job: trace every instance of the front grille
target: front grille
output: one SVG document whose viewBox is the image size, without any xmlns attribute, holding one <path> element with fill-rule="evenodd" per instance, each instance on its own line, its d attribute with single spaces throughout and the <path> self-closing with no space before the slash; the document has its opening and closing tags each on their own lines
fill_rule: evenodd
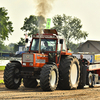
<svg viewBox="0 0 100 100">
<path fill-rule="evenodd" d="M 33 62 L 33 54 L 23 54 L 23 62 Z"/>
<path fill-rule="evenodd" d="M 22 71 L 34 71 L 34 67 L 22 67 Z"/>
<path fill-rule="evenodd" d="M 24 78 L 34 78 L 39 79 L 41 69 L 39 68 L 37 69 L 36 67 L 36 69 L 32 67 L 22 67 L 21 73 L 21 77 Z"/>
</svg>

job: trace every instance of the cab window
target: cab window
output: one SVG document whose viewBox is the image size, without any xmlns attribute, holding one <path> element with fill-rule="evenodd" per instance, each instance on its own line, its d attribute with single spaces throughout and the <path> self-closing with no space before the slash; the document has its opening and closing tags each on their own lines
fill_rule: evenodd
<svg viewBox="0 0 100 100">
<path fill-rule="evenodd" d="M 58 44 L 57 51 L 61 51 L 61 45 L 58 39 Z M 62 51 L 66 51 L 66 48 L 65 41 L 63 41 L 63 46 Z"/>
</svg>

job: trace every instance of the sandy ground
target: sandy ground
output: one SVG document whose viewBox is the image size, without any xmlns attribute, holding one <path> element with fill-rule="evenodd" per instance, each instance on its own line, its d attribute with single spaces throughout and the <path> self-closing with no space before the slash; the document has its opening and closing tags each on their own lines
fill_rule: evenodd
<svg viewBox="0 0 100 100">
<path fill-rule="evenodd" d="M 11 99 L 16 100 L 100 100 L 100 86 L 95 86 L 94 88 L 90 88 L 87 86 L 86 85 L 84 89 L 70 90 L 63 90 L 47 91 L 43 91 L 39 86 L 36 88 L 25 88 L 22 83 L 20 87 L 18 88 L 20 89 L 15 90 L 11 90 L 6 88 L 4 84 L 0 84 L 0 100 L 13 100 Z M 0 79 L 3 79 L 3 72 L 4 71 L 0 72 Z"/>
<path fill-rule="evenodd" d="M 0 80 L 3 80 L 3 75 L 4 71 L 0 71 Z"/>
<path fill-rule="evenodd" d="M 96 86 L 97 87 L 91 88 L 85 87 L 84 89 L 72 90 L 58 90 L 46 92 L 42 91 L 40 87 L 34 88 L 35 89 L 25 88 L 22 84 L 21 87 L 17 90 L 12 90 L 8 89 L 3 85 L 5 84 L 0 84 L 0 100 L 13 100 L 11 99 L 18 100 L 24 100 L 22 99 L 27 100 L 100 100 L 100 87 Z"/>
</svg>

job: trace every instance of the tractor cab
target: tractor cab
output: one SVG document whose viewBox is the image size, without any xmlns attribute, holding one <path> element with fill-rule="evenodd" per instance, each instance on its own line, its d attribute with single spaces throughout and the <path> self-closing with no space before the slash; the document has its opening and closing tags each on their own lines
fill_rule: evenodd
<svg viewBox="0 0 100 100">
<path fill-rule="evenodd" d="M 39 34 L 33 35 L 33 40 L 32 38 L 31 44 L 29 50 L 29 52 L 39 53 L 39 48 L 40 50 L 40 54 L 46 54 L 48 57 L 48 61 L 46 61 L 50 63 L 53 62 L 57 64 L 59 63 L 59 58 L 60 60 L 61 51 L 63 53 L 67 53 L 66 49 L 67 51 L 64 38 L 61 36 L 59 36 L 55 29 L 44 29 L 44 34 Z"/>
</svg>

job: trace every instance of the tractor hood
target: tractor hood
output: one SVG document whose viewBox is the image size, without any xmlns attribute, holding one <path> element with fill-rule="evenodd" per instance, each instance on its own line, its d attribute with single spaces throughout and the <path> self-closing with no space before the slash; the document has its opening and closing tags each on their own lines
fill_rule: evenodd
<svg viewBox="0 0 100 100">
<path fill-rule="evenodd" d="M 22 66 L 25 67 L 43 67 L 44 66 L 47 61 L 48 63 L 48 55 L 46 54 L 32 53 L 24 53 L 22 56 Z"/>
</svg>

